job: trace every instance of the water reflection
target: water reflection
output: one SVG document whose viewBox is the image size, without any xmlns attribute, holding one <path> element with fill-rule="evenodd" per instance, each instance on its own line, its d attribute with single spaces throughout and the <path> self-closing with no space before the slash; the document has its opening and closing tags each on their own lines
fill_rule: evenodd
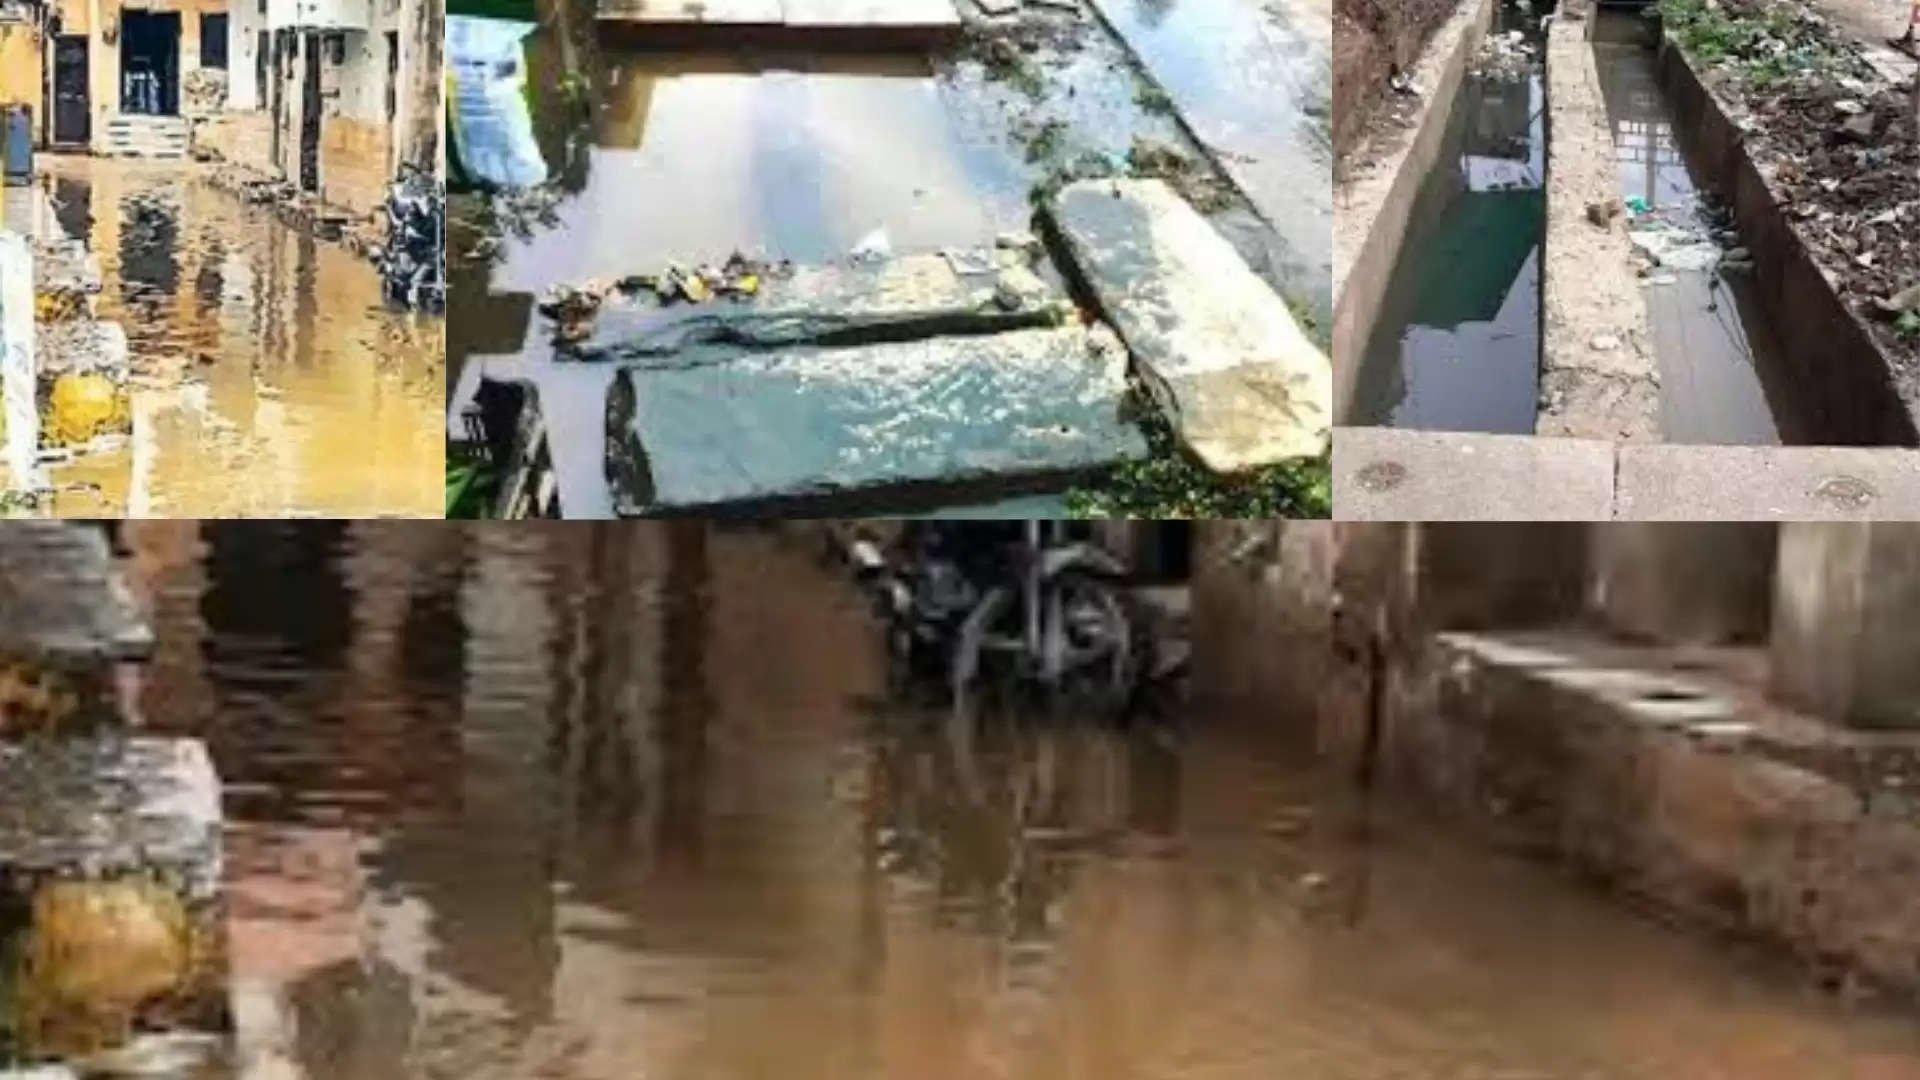
<svg viewBox="0 0 1920 1080">
<path fill-rule="evenodd" d="M 156 516 L 438 515 L 443 429 L 438 409 L 446 345 L 442 319 L 386 310 L 372 265 L 338 244 L 322 243 L 205 182 L 191 165 L 57 156 L 48 160 L 59 221 L 99 257 L 105 285 L 98 313 L 125 329 L 134 366 L 133 435 L 126 445 L 53 469 L 56 484 L 92 485 L 97 493 L 64 495 L 60 513 Z"/>
<path fill-rule="evenodd" d="M 1025 718 L 988 718 L 968 759 L 935 715 L 890 699 L 866 612 L 803 532 L 722 530 L 694 522 L 635 526 L 295 526 L 139 524 L 132 567 L 157 623 L 159 648 L 142 693 L 150 725 L 205 735 L 227 780 L 234 967 L 243 987 L 284 998 L 295 1024 L 241 1018 L 243 1035 L 332 1080 L 545 1077 L 557 1080 L 1081 1080 L 1139 1078 L 1711 1077 L 1920 1076 L 1920 1044 L 1906 1019 L 1849 1013 L 1733 955 L 1675 936 L 1544 872 L 1389 823 L 1359 841 L 1318 803 L 1312 770 L 1282 749 L 1286 716 L 1188 716 L 1185 737 Z"/>
</svg>

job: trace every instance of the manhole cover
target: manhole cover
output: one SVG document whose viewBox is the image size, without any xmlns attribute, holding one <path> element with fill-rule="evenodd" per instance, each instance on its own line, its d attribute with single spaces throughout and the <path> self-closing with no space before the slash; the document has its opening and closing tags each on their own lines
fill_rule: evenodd
<svg viewBox="0 0 1920 1080">
<path fill-rule="evenodd" d="M 1842 475 L 1826 479 L 1815 488 L 1813 493 L 1816 498 L 1836 506 L 1855 509 L 1865 507 L 1877 497 L 1875 489 L 1865 481 L 1854 477 Z"/>
<path fill-rule="evenodd" d="M 1363 489 L 1369 491 L 1388 491 L 1398 486 L 1407 479 L 1408 471 L 1404 465 L 1391 461 L 1377 461 L 1362 467 L 1355 475 L 1356 483 Z"/>
</svg>

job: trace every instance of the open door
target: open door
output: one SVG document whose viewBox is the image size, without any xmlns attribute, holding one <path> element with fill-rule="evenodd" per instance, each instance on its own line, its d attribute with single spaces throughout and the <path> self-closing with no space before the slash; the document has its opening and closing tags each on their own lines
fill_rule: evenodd
<svg viewBox="0 0 1920 1080">
<path fill-rule="evenodd" d="M 305 66 L 303 83 L 300 140 L 300 185 L 302 190 L 317 193 L 319 189 L 319 146 L 321 115 L 321 40 L 319 35 L 310 33 L 305 36 L 302 46 Z"/>
<path fill-rule="evenodd" d="M 54 62 L 52 126 L 51 142 L 58 146 L 85 147 L 90 139 L 90 102 L 88 72 L 88 41 L 86 35 L 58 35 L 54 42 Z"/>
</svg>

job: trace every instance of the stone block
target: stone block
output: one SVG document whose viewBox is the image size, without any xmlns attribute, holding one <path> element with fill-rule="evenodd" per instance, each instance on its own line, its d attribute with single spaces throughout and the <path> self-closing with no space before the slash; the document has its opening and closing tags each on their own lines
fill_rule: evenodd
<svg viewBox="0 0 1920 1080">
<path fill-rule="evenodd" d="M 1211 470 L 1229 473 L 1324 452 L 1331 432 L 1332 363 L 1300 330 L 1284 300 L 1250 269 L 1228 241 L 1164 182 L 1156 180 L 1093 180 L 1067 185 L 1048 208 L 1051 225 L 1064 239 L 1075 268 L 1131 351 L 1138 371 L 1178 436 Z"/>
<path fill-rule="evenodd" d="M 826 349 L 773 350 L 744 353 L 715 363 L 624 369 L 609 391 L 609 471 L 617 510 L 626 515 L 806 503 L 815 507 L 857 495 L 862 506 L 926 491 L 1012 493 L 1022 486 L 1098 470 L 1146 454 L 1144 438 L 1123 416 L 1125 353 L 1109 331 L 1075 327 Z"/>
</svg>

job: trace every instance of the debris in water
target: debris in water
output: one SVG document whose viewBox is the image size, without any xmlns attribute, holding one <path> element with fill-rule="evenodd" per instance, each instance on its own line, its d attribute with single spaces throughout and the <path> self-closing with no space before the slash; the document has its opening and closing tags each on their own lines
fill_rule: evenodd
<svg viewBox="0 0 1920 1080">
<path fill-rule="evenodd" d="M 437 312 L 445 308 L 445 287 L 443 245 L 445 230 L 445 193 L 438 181 L 428 173 L 408 165 L 391 187 L 386 204 L 387 237 L 376 260 L 388 299 L 409 308 Z"/>
<path fill-rule="evenodd" d="M 1535 72 L 1539 63 L 1532 45 L 1526 41 L 1523 32 L 1516 29 L 1497 34 L 1492 34 L 1483 39 L 1470 64 L 1471 73 L 1482 78 L 1499 81 L 1514 81 L 1526 78 Z"/>
<path fill-rule="evenodd" d="M 889 237 L 886 228 L 882 227 L 869 233 L 854 246 L 850 253 L 850 258 L 856 262 L 876 262 L 891 257 L 892 251 Z"/>
</svg>

